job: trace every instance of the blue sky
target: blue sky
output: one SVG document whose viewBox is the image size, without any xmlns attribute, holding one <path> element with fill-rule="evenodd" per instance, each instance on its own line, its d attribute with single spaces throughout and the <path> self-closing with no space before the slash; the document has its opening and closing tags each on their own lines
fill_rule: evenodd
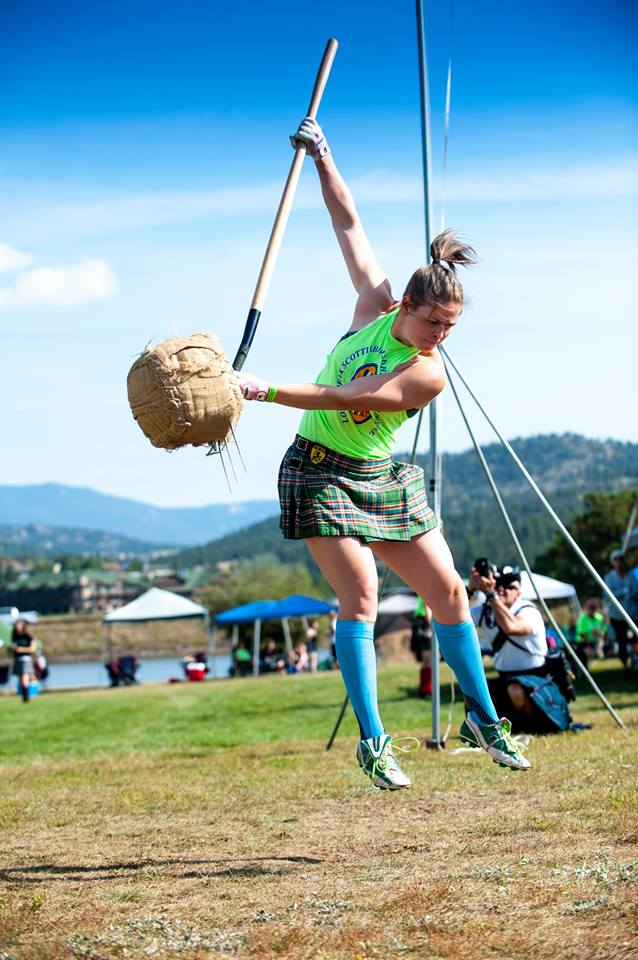
<svg viewBox="0 0 638 960">
<path fill-rule="evenodd" d="M 65 482 L 170 505 L 274 497 L 277 463 L 298 421 L 294 411 L 254 405 L 243 416 L 238 433 L 248 470 L 229 495 L 220 466 L 193 449 L 169 455 L 153 449 L 132 420 L 126 400 L 126 371 L 146 342 L 212 328 L 232 355 L 240 336 L 291 154 L 286 137 L 304 113 L 325 40 L 335 35 L 341 43 L 320 113 L 336 158 L 351 185 L 371 240 L 398 293 L 423 256 L 418 80 L 414 3 L 325 2 L 320 5 L 132 2 L 91 3 L 9 0 L 0 7 L 0 321 L 4 351 L 1 386 L 4 420 L 3 483 Z M 638 226 L 636 5 L 616 2 L 509 4 L 455 0 L 452 109 L 445 223 L 459 227 L 477 248 L 482 262 L 465 278 L 468 306 L 448 348 L 507 436 L 569 430 L 636 441 L 636 239 Z M 314 172 L 308 161 L 248 368 L 277 382 L 313 379 L 325 353 L 349 323 L 354 300 L 323 210 Z M 433 118 L 435 223 L 440 219 L 443 112 L 450 32 L 450 6 L 442 2 L 427 4 Z M 448 450 L 464 449 L 468 442 L 448 391 L 443 402 L 443 441 Z M 406 427 L 401 446 L 411 446 L 412 427 Z"/>
</svg>

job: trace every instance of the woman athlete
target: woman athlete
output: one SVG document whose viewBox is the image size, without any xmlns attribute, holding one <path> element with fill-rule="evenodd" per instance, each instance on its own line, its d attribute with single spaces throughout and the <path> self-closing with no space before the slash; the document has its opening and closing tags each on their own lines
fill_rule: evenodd
<svg viewBox="0 0 638 960">
<path fill-rule="evenodd" d="M 245 399 L 269 401 L 304 410 L 297 437 L 283 458 L 279 478 L 282 532 L 287 539 L 304 539 L 313 558 L 339 598 L 339 616 L 336 626 L 337 659 L 362 733 L 357 752 L 358 763 L 378 788 L 395 790 L 411 784 L 399 765 L 378 712 L 374 624 L 376 619 L 378 582 L 375 558 L 386 564 L 428 604 L 443 658 L 457 676 L 469 710 L 461 728 L 461 739 L 488 752 L 497 763 L 521 770 L 531 766 L 511 736 L 509 721 L 498 717 L 488 691 L 477 634 L 469 612 L 467 594 L 434 515 L 427 503 L 422 469 L 390 459 L 396 431 L 412 413 L 426 406 L 445 386 L 444 368 L 437 348 L 454 329 L 463 309 L 463 292 L 455 266 L 475 263 L 474 251 L 445 230 L 431 244 L 432 264 L 415 271 L 400 301 L 393 299 L 389 282 L 367 240 L 351 194 L 339 172 L 319 124 L 306 117 L 290 140 L 295 148 L 302 143 L 316 164 L 325 203 L 357 296 L 352 326 L 331 352 L 315 384 L 273 386 L 249 373 L 237 375 Z"/>
</svg>

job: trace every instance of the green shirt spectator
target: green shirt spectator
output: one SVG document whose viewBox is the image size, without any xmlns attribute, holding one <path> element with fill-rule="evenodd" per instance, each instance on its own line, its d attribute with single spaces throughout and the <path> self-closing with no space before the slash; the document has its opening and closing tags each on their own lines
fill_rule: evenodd
<svg viewBox="0 0 638 960">
<path fill-rule="evenodd" d="M 576 643 L 588 643 L 594 645 L 601 639 L 604 632 L 604 620 L 603 615 L 597 612 L 592 615 L 582 612 L 579 617 L 576 626 Z"/>
<path fill-rule="evenodd" d="M 604 639 L 605 631 L 605 622 L 603 616 L 597 609 L 597 600 L 591 599 L 586 602 L 584 611 L 579 616 L 576 624 L 575 639 L 576 644 L 584 644 L 595 647 Z"/>
</svg>

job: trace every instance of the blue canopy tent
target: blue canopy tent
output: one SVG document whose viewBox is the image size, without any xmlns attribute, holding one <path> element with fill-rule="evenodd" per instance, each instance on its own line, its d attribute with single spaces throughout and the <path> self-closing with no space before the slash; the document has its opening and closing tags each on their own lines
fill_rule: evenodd
<svg viewBox="0 0 638 960">
<path fill-rule="evenodd" d="M 277 601 L 255 601 L 223 612 L 215 617 L 215 625 L 227 625 L 233 627 L 233 642 L 236 642 L 238 624 L 253 623 L 253 676 L 259 673 L 259 657 L 262 621 L 281 619 L 287 651 L 290 652 L 292 646 L 288 618 L 293 617 L 305 618 L 329 613 L 338 609 L 335 605 L 318 599 L 301 595 L 292 595 Z"/>
</svg>

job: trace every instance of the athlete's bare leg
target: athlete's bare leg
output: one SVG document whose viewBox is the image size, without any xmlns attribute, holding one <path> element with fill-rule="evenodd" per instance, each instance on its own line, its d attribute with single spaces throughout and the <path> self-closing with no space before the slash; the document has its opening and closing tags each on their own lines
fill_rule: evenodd
<svg viewBox="0 0 638 960">
<path fill-rule="evenodd" d="M 323 575 L 332 587 L 339 601 L 339 620 L 375 622 L 377 613 L 377 602 L 378 580 L 374 557 L 370 548 L 354 537 L 316 537 L 306 539 L 305 543 Z"/>
<path fill-rule="evenodd" d="M 440 531 L 435 528 L 409 541 L 378 541 L 371 544 L 373 552 L 424 600 L 431 609 L 435 620 L 443 624 L 451 624 L 470 619 L 467 593 L 460 577 L 455 568 L 451 552 Z"/>
</svg>

